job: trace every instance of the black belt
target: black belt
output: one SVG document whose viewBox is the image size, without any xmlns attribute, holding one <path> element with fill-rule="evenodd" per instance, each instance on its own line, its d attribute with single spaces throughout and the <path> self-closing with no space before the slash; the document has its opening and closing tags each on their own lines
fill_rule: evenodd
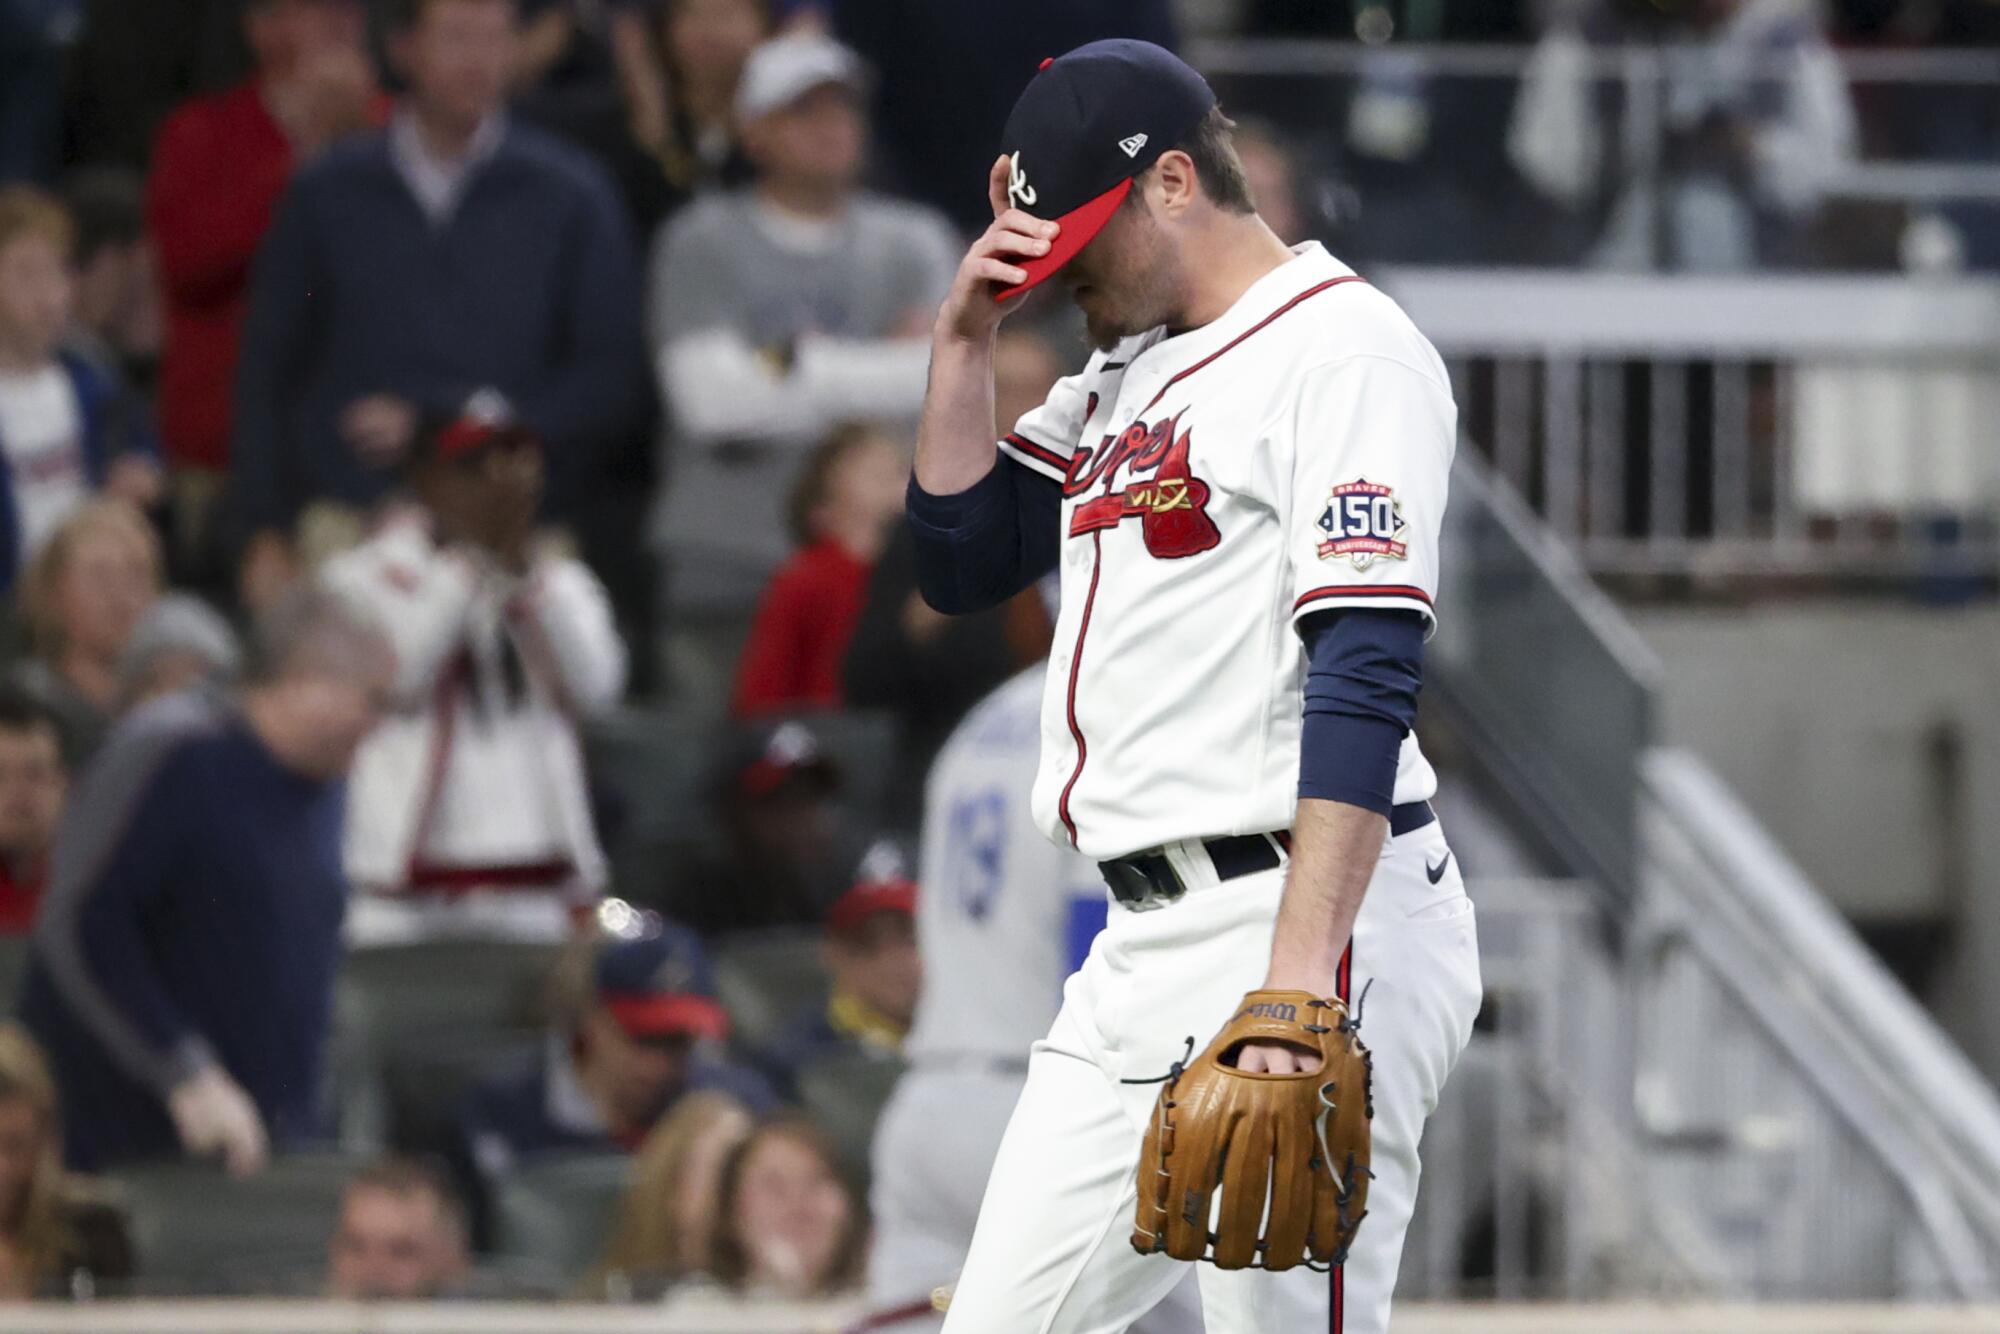
<svg viewBox="0 0 2000 1334">
<path fill-rule="evenodd" d="M 1149 852 L 1098 863 L 1115 899 L 1133 909 L 1157 908 L 1182 898 L 1188 887 L 1165 853 Z M 1289 853 L 1291 837 L 1288 830 L 1203 840 L 1202 846 L 1215 871 L 1218 883 L 1278 867 L 1283 853 Z M 1434 822 L 1437 816 L 1427 800 L 1395 805 L 1390 814 L 1390 836 L 1397 837 L 1425 827 Z"/>
</svg>

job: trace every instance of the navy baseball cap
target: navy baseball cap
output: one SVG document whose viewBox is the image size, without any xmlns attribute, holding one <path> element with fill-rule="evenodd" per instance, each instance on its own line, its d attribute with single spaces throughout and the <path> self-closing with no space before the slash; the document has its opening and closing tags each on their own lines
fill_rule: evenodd
<svg viewBox="0 0 2000 1334">
<path fill-rule="evenodd" d="M 1108 39 L 1090 43 L 1044 63 L 1014 104 L 1003 133 L 1002 151 L 1010 157 L 1009 203 L 1036 217 L 1061 226 L 1047 255 L 1009 260 L 1028 273 L 1028 281 L 997 293 L 1001 300 L 1023 293 L 1058 271 L 1101 230 L 1128 196 L 1133 179 L 1188 136 L 1216 104 L 1215 95 L 1200 74 L 1163 47 L 1135 39 Z"/>
<path fill-rule="evenodd" d="M 728 1034 L 728 1016 L 716 998 L 711 966 L 701 942 L 694 932 L 676 922 L 649 921 L 645 933 L 632 938 L 610 940 L 600 948 L 595 962 L 594 979 L 597 998 L 629 1037 L 641 1041 L 683 1036 L 721 1038 Z"/>
</svg>

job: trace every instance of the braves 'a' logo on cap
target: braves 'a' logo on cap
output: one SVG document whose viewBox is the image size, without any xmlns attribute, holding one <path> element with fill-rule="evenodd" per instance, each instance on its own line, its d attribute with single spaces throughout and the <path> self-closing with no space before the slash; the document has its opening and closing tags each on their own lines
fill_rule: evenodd
<svg viewBox="0 0 2000 1334">
<path fill-rule="evenodd" d="M 1030 208 L 1037 203 L 1037 193 L 1028 183 L 1026 173 L 1020 162 L 1020 155 L 1018 151 L 1010 155 L 1010 167 L 1008 189 L 1009 200 L 1014 206 L 1025 209 Z"/>
</svg>

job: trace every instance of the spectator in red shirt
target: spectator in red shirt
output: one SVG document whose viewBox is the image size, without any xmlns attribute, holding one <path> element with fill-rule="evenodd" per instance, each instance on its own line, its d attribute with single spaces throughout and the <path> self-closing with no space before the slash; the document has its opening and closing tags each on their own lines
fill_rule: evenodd
<svg viewBox="0 0 2000 1334">
<path fill-rule="evenodd" d="M 156 141 L 146 208 L 166 305 L 167 331 L 159 385 L 160 428 L 167 458 L 176 473 L 174 491 L 178 556 L 200 558 L 227 461 L 239 329 L 246 309 L 252 263 L 271 223 L 278 200 L 294 170 L 344 134 L 386 122 L 390 103 L 379 90 L 366 48 L 367 7 L 363 0 L 246 0 L 243 25 L 256 68 L 249 79 L 232 88 L 192 99 L 167 118 Z"/>
<path fill-rule="evenodd" d="M 731 710 L 738 718 L 809 708 L 837 708 L 841 705 L 840 667 L 862 608 L 870 572 L 901 510 L 909 461 L 901 442 L 874 425 L 850 424 L 839 428 L 807 458 L 787 504 L 787 521 L 798 550 L 773 576 L 762 597 L 739 667 Z"/>
<path fill-rule="evenodd" d="M 19 687 L 0 686 L 0 935 L 23 935 L 31 928 L 46 877 L 48 858 L 68 790 L 68 772 L 63 758 L 60 731 L 54 715 Z"/>
</svg>

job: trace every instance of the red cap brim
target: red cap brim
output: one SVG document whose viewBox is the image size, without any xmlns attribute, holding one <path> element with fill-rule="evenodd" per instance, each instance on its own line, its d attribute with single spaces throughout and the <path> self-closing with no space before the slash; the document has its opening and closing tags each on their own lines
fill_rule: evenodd
<svg viewBox="0 0 2000 1334">
<path fill-rule="evenodd" d="M 727 1037 L 729 1027 L 726 1013 L 719 1003 L 708 997 L 685 993 L 628 993 L 604 993 L 602 1001 L 620 1027 L 635 1040 L 681 1034 L 718 1039 Z"/>
<path fill-rule="evenodd" d="M 500 433 L 500 427 L 493 422 L 464 416 L 453 421 L 440 430 L 436 438 L 435 453 L 445 460 L 454 460 L 478 450 L 495 439 Z"/>
<path fill-rule="evenodd" d="M 1107 192 L 1055 219 L 1060 228 L 1048 254 L 1025 260 L 1016 258 L 1011 261 L 1029 275 L 1025 282 L 999 291 L 994 299 L 1003 301 L 1026 292 L 1058 271 L 1098 234 L 1122 204 L 1132 188 L 1133 180 L 1129 176 Z"/>
<path fill-rule="evenodd" d="M 840 896 L 827 912 L 826 924 L 830 932 L 841 933 L 852 931 L 873 916 L 882 912 L 895 912 L 907 915 L 914 915 L 918 890 L 917 884 L 907 879 L 858 883 Z"/>
</svg>

